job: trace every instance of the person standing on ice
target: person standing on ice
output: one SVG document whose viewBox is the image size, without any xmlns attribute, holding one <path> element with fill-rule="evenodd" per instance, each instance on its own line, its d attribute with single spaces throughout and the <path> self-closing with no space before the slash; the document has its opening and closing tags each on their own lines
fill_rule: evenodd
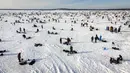
<svg viewBox="0 0 130 73">
<path fill-rule="evenodd" d="M 123 58 L 121 55 L 120 56 L 119 54 L 119 58 L 122 62 Z"/>
<path fill-rule="evenodd" d="M 97 41 L 99 39 L 98 35 L 96 34 Z"/>
<path fill-rule="evenodd" d="M 91 40 L 92 43 L 94 39 L 94 38 L 92 35 Z"/>
<path fill-rule="evenodd" d="M 67 38 L 67 43 L 69 44 L 71 42 L 70 38 Z"/>
<path fill-rule="evenodd" d="M 96 44 L 97 42 L 98 38 L 99 39 L 96 33 L 95 42 Z"/>
<path fill-rule="evenodd" d="M 21 53 L 18 53 L 18 55 L 17 58 L 18 56 L 18 61 L 21 62 Z"/>
<path fill-rule="evenodd" d="M 95 43 L 97 43 L 97 38 L 95 36 Z"/>
<path fill-rule="evenodd" d="M 70 47 L 70 53 L 74 52 L 73 51 L 73 47 L 71 45 Z"/>
<path fill-rule="evenodd" d="M 43 29 L 43 25 L 41 25 L 42 30 Z"/>
<path fill-rule="evenodd" d="M 25 28 L 23 28 L 24 33 L 26 33 Z"/>
<path fill-rule="evenodd" d="M 102 35 L 100 35 L 99 39 L 101 42 L 102 39 Z"/>
<path fill-rule="evenodd" d="M 62 44 L 62 38 L 60 38 L 60 44 Z"/>
<path fill-rule="evenodd" d="M 121 26 L 119 26 L 118 31 L 119 33 L 121 29 Z"/>
<path fill-rule="evenodd" d="M 22 31 L 20 26 L 19 30 L 20 28 L 20 33 Z"/>
<path fill-rule="evenodd" d="M 36 29 L 38 30 L 34 33 L 38 33 L 39 31 L 39 29 Z"/>
<path fill-rule="evenodd" d="M 114 32 L 117 33 L 117 28 L 116 29 L 115 27 Z"/>
</svg>

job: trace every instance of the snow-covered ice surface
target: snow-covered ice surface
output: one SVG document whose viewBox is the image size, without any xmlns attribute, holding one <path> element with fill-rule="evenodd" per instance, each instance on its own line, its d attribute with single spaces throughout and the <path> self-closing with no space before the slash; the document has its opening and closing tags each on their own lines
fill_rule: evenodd
<svg viewBox="0 0 130 73">
<path fill-rule="evenodd" d="M 64 11 L 60 10 L 52 11 L 9 11 L 2 11 L 1 9 L 0 14 L 0 39 L 2 39 L 2 42 L 0 42 L 0 50 L 7 50 L 9 51 L 4 53 L 4 56 L 0 56 L 0 73 L 130 73 L 130 28 L 128 28 L 128 25 L 124 25 L 125 22 L 130 21 L 130 12 L 128 11 Z M 71 46 L 67 46 L 59 43 L 60 36 L 61 38 L 65 38 L 69 37 L 72 38 L 72 43 L 73 49 L 77 51 L 78 53 L 67 56 L 67 54 L 62 51 L 64 49 L 69 50 Z M 20 51 L 21 52 L 21 56 L 25 59 L 36 59 L 36 63 L 33 65 L 19 65 L 18 58 L 17 60 L 17 55 Z M 105 43 L 99 41 L 96 43 L 92 43 L 91 40 L 91 36 L 95 36 L 96 34 L 99 35 L 103 35 L 101 36 L 109 42 Z M 121 64 L 110 64 L 109 59 L 110 61 L 110 57 L 112 57 L 117 58 L 120 53 L 123 57 L 124 60 L 123 60 Z M 107 25 L 108 26 L 119 27 L 120 25 L 122 26 L 121 31 L 120 33 L 112 33 L 108 31 L 105 30 Z M 22 37 L 23 34 L 19 34 L 15 32 L 21 27 L 26 29 L 26 36 L 30 36 L 33 38 L 27 40 Z M 115 41 L 115 46 L 119 47 L 122 50 L 114 50 L 110 48 L 114 45 L 110 44 Z M 35 19 L 32 23 L 30 18 L 36 18 L 44 22 L 44 21 L 47 23 L 37 23 Z M 98 31 L 94 30 L 95 31 L 89 31 L 89 27 L 90 25 L 94 26 L 94 27 L 99 29 Z M 48 30 L 54 32 L 58 32 L 58 35 L 52 35 L 47 33 Z M 44 45 L 40 47 L 35 47 L 33 43 L 41 43 Z M 83 22 L 88 22 L 88 27 L 81 27 L 81 23 L 85 23 Z M 13 23 L 17 20 L 18 20 L 22 23 Z M 38 29 L 37 28 L 41 31 L 37 33 L 34 32 Z M 107 47 L 108 49 L 109 50 L 104 50 L 103 47 Z M 55 30 L 52 29 L 53 25 L 57 29 Z M 35 23 L 38 27 L 32 27 Z M 75 24 L 70 21 L 76 21 L 76 23 Z M 71 28 L 75 29 L 73 30 L 75 31 L 70 31 Z M 52 19 L 57 19 L 58 21 L 57 22 Z M 43 25 L 43 29 L 39 26 Z M 103 15 L 105 17 L 102 19 Z M 26 21 L 29 20 L 30 22 Z"/>
</svg>

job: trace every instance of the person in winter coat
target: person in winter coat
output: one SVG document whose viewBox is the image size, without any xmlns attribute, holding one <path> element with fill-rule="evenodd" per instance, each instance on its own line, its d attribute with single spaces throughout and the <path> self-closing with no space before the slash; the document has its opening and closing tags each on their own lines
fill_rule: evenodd
<svg viewBox="0 0 130 73">
<path fill-rule="evenodd" d="M 70 43 L 71 42 L 70 38 L 67 38 L 67 43 Z"/>
<path fill-rule="evenodd" d="M 95 37 L 95 43 L 97 43 L 97 37 Z"/>
<path fill-rule="evenodd" d="M 118 31 L 119 33 L 121 29 L 121 26 L 119 26 Z"/>
<path fill-rule="evenodd" d="M 96 43 L 98 42 L 96 41 L 100 39 L 98 37 L 96 33 L 95 42 Z"/>
<path fill-rule="evenodd" d="M 39 32 L 39 29 L 37 29 L 37 31 L 35 33 Z"/>
<path fill-rule="evenodd" d="M 107 26 L 106 29 L 107 30 L 109 31 L 109 26 Z"/>
<path fill-rule="evenodd" d="M 54 26 L 51 28 L 54 30 L 56 30 Z"/>
<path fill-rule="evenodd" d="M 62 44 L 62 38 L 60 38 L 60 44 Z"/>
<path fill-rule="evenodd" d="M 96 38 L 99 39 L 97 34 L 96 33 Z"/>
<path fill-rule="evenodd" d="M 110 32 L 113 32 L 113 26 L 110 27 Z"/>
<path fill-rule="evenodd" d="M 112 42 L 112 45 L 115 45 L 115 42 Z"/>
<path fill-rule="evenodd" d="M 92 35 L 91 40 L 92 43 L 94 39 L 94 38 Z"/>
<path fill-rule="evenodd" d="M 26 33 L 25 28 L 23 28 L 23 32 Z"/>
<path fill-rule="evenodd" d="M 73 48 L 74 47 L 70 46 L 70 52 L 73 52 Z"/>
<path fill-rule="evenodd" d="M 24 34 L 22 35 L 25 40 L 26 36 L 26 35 Z"/>
<path fill-rule="evenodd" d="M 18 56 L 18 61 L 21 62 L 21 53 L 18 53 L 18 55 L 17 58 Z"/>
<path fill-rule="evenodd" d="M 71 32 L 72 31 L 75 29 L 71 28 Z"/>
<path fill-rule="evenodd" d="M 117 57 L 116 64 L 119 64 L 121 60 L 120 61 L 120 57 Z"/>
<path fill-rule="evenodd" d="M 100 35 L 99 39 L 101 42 L 102 39 L 102 35 Z"/>
<path fill-rule="evenodd" d="M 19 28 L 21 33 L 22 30 L 21 27 Z"/>
<path fill-rule="evenodd" d="M 41 25 L 42 30 L 43 29 L 43 25 Z"/>
<path fill-rule="evenodd" d="M 113 58 L 111 56 L 110 58 L 110 62 L 112 65 L 113 61 Z"/>
<path fill-rule="evenodd" d="M 122 61 L 123 59 L 121 55 L 119 55 L 120 60 Z"/>
<path fill-rule="evenodd" d="M 114 32 L 117 33 L 117 28 L 116 29 L 115 27 Z"/>
</svg>

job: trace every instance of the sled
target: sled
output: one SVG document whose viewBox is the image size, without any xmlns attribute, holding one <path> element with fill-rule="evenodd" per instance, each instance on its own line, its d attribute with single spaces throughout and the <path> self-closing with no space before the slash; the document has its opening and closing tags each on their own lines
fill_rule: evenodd
<svg viewBox="0 0 130 73">
<path fill-rule="evenodd" d="M 108 42 L 105 40 L 100 40 L 103 42 Z"/>
<path fill-rule="evenodd" d="M 31 39 L 33 37 L 28 37 L 25 39 Z"/>
<path fill-rule="evenodd" d="M 29 64 L 29 65 L 33 65 L 36 61 L 34 58 Z"/>
<path fill-rule="evenodd" d="M 65 42 L 62 44 L 69 45 L 70 45 L 70 43 L 66 42 Z"/>
<path fill-rule="evenodd" d="M 35 43 L 34 47 L 35 46 L 36 47 L 41 46 L 43 45 L 39 43 Z"/>
<path fill-rule="evenodd" d="M 65 50 L 62 51 L 69 54 L 66 55 L 75 54 L 78 52 L 74 50 L 73 51 Z"/>
<path fill-rule="evenodd" d="M 27 63 L 27 61 L 22 61 L 24 62 L 19 62 L 20 65 L 26 65 Z"/>
<path fill-rule="evenodd" d="M 63 50 L 63 52 L 69 53 L 71 51 L 67 50 Z"/>
</svg>

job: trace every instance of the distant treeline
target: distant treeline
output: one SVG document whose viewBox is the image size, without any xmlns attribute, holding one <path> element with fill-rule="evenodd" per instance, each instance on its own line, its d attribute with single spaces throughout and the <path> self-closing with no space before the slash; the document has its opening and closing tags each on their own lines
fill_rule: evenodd
<svg viewBox="0 0 130 73">
<path fill-rule="evenodd" d="M 76 9 L 64 8 L 59 8 L 55 9 L 0 9 L 1 10 L 44 10 L 42 11 L 47 10 L 130 10 L 130 8 L 119 8 L 115 9 L 117 8 L 113 9 L 115 8 L 111 9 Z"/>
</svg>

